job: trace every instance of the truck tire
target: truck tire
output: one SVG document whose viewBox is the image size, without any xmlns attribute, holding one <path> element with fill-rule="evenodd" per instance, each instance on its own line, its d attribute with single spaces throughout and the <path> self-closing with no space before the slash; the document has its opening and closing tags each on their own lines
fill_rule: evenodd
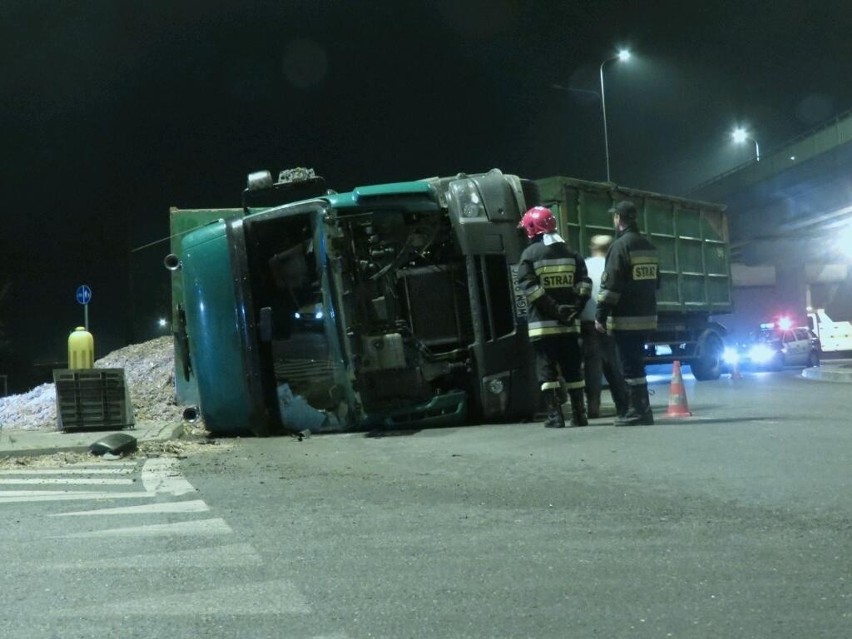
<svg viewBox="0 0 852 639">
<path fill-rule="evenodd" d="M 723 368 L 723 353 L 724 347 L 721 338 L 715 334 L 710 334 L 703 338 L 700 350 L 701 355 L 700 358 L 693 359 L 690 363 L 691 370 L 697 381 L 710 381 L 719 379 Z"/>
</svg>

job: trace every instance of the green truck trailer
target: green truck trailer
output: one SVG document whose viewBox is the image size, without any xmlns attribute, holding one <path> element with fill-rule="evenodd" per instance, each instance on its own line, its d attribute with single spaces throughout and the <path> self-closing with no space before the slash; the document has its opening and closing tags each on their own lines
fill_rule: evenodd
<svg viewBox="0 0 852 639">
<path fill-rule="evenodd" d="M 646 362 L 651 363 L 679 362 L 689 364 L 696 380 L 716 380 L 722 372 L 725 329 L 715 318 L 733 311 L 727 217 L 725 206 L 618 186 L 611 183 L 598 183 L 563 177 L 536 180 L 542 204 L 552 209 L 569 244 L 583 255 L 588 255 L 588 240 L 594 234 L 613 233 L 613 220 L 609 210 L 616 201 L 626 199 L 635 203 L 640 214 L 639 225 L 659 251 L 660 283 L 657 296 L 658 312 L 658 328 L 646 343 Z"/>
<path fill-rule="evenodd" d="M 326 190 L 324 181 L 309 172 L 284 173 L 277 183 L 265 172 L 250 175 L 242 208 L 206 210 L 174 208 L 171 212 L 172 250 L 165 263 L 172 270 L 177 392 L 180 404 L 197 404 L 210 432 L 263 435 L 304 430 L 322 431 L 435 426 L 530 417 L 537 409 L 538 393 L 526 331 L 526 302 L 516 287 L 516 268 L 526 240 L 516 227 L 525 209 L 539 203 L 552 207 L 568 242 L 584 256 L 590 235 L 612 231 L 611 205 L 627 197 L 639 206 L 643 228 L 661 251 L 660 329 L 648 342 L 648 361 L 687 361 L 698 379 L 718 378 L 725 330 L 710 317 L 731 310 L 726 218 L 721 206 L 562 177 L 530 181 L 495 170 L 485 173 L 360 187 L 344 194 Z"/>
</svg>

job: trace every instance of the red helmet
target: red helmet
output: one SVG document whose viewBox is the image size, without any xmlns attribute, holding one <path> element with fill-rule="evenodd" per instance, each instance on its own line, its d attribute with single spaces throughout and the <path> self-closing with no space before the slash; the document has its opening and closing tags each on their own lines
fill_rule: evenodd
<svg viewBox="0 0 852 639">
<path fill-rule="evenodd" d="M 528 238 L 531 239 L 541 234 L 548 233 L 554 233 L 557 229 L 557 222 L 550 209 L 540 206 L 536 206 L 528 210 L 524 215 L 519 223 L 518 228 L 523 228 Z"/>
</svg>

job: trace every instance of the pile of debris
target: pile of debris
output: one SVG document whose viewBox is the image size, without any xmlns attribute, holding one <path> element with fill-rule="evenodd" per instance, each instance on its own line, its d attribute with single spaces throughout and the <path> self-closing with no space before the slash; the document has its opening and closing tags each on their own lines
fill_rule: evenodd
<svg viewBox="0 0 852 639">
<path fill-rule="evenodd" d="M 96 368 L 123 368 L 133 408 L 133 413 L 137 424 L 142 421 L 182 421 L 183 407 L 176 405 L 174 389 L 174 355 L 172 337 L 165 336 L 117 350 L 94 362 Z M 0 427 L 4 430 L 55 430 L 57 426 L 56 399 L 55 385 L 50 383 L 41 385 L 23 394 L 0 398 Z"/>
</svg>

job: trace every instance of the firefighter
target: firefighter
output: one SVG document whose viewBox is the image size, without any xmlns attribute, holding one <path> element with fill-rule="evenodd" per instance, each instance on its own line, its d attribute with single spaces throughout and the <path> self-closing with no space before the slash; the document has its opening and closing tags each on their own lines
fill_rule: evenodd
<svg viewBox="0 0 852 639">
<path fill-rule="evenodd" d="M 597 298 L 596 330 L 611 333 L 614 337 L 624 378 L 629 390 L 627 411 L 615 419 L 615 426 L 648 425 L 655 423 L 650 405 L 644 362 L 644 346 L 647 333 L 655 330 L 657 325 L 656 294 L 659 284 L 658 254 L 653 244 L 639 232 L 637 209 L 631 201 L 620 201 L 611 210 L 617 238 L 609 248 Z"/>
<path fill-rule="evenodd" d="M 605 255 L 613 240 L 612 235 L 593 235 L 589 240 L 590 257 L 586 259 L 588 274 L 592 282 L 592 296 L 580 315 L 581 335 L 581 342 L 584 364 L 584 374 L 586 386 L 587 410 L 589 418 L 600 418 L 600 410 L 602 386 L 602 376 L 606 379 L 618 416 L 626 413 L 628 402 L 628 390 L 623 378 L 614 340 L 612 336 L 596 331 L 595 321 L 600 283 L 605 264 Z"/>
<path fill-rule="evenodd" d="M 536 370 L 547 412 L 545 426 L 549 428 L 561 428 L 566 426 L 562 408 L 565 397 L 559 377 L 561 371 L 571 404 L 571 426 L 584 426 L 588 424 L 584 398 L 584 382 L 579 337 L 580 330 L 578 316 L 591 294 L 591 284 L 583 258 L 569 248 L 557 231 L 556 220 L 549 208 L 537 206 L 526 211 L 519 225 L 525 232 L 530 243 L 521 256 L 518 271 L 518 283 L 528 302 L 528 334 L 536 352 Z"/>
</svg>

